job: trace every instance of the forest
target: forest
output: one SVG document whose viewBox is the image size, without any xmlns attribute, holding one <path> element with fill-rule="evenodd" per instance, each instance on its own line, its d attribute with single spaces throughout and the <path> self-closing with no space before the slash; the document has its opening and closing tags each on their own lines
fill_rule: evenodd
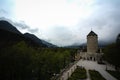
<svg viewBox="0 0 120 80">
<path fill-rule="evenodd" d="M 61 70 L 65 68 L 67 66 L 72 62 L 74 61 L 74 55 L 76 51 L 76 49 L 62 48 L 34 48 L 29 46 L 23 41 L 21 41 L 11 46 L 3 48 L 0 49 L 0 80 L 50 80 L 55 74 L 59 74 Z"/>
<path fill-rule="evenodd" d="M 120 34 L 119 34 L 116 39 L 116 42 L 114 43 L 112 43 L 106 46 L 103 51 L 104 51 L 104 53 L 103 58 L 108 62 L 113 65 L 115 65 L 115 67 L 118 71 L 118 68 L 120 68 Z"/>
</svg>

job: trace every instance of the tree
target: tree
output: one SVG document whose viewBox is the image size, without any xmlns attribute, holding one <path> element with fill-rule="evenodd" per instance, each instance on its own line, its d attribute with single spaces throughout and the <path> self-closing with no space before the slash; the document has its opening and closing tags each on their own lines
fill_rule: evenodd
<svg viewBox="0 0 120 80">
<path fill-rule="evenodd" d="M 117 37 L 116 42 L 117 46 L 120 47 L 120 33 Z"/>
<path fill-rule="evenodd" d="M 111 44 L 105 47 L 104 52 L 105 53 L 104 56 L 107 61 L 112 64 L 115 65 L 116 69 L 118 68 L 116 67 L 120 67 L 120 61 L 119 63 L 120 59 L 120 34 L 117 36 L 116 43 Z"/>
<path fill-rule="evenodd" d="M 31 48 L 27 47 L 27 46 L 23 40 L 22 42 L 20 42 L 10 47 L 3 49 L 0 53 L 0 65 L 1 63 L 0 70 L 0 79 L 3 80 L 30 80 L 32 76 L 32 69 L 31 65 L 32 63 L 32 54 L 36 52 Z"/>
<path fill-rule="evenodd" d="M 10 47 L 5 48 L 0 50 L 0 80 L 34 80 L 32 79 L 39 80 L 49 80 L 55 74 L 56 74 L 60 73 L 61 69 L 65 68 L 66 66 L 70 64 L 71 60 L 71 51 L 73 54 L 74 49 L 60 48 L 44 48 L 36 49 L 27 45 L 24 41 L 22 41 Z"/>
</svg>

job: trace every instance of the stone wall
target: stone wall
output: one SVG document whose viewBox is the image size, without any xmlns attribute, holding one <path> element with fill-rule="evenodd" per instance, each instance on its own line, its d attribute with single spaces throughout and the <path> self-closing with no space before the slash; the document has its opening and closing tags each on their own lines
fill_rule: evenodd
<svg viewBox="0 0 120 80">
<path fill-rule="evenodd" d="M 57 80 L 66 80 L 70 77 L 77 67 L 77 63 L 76 61 L 73 65 L 68 68 L 61 74 Z"/>
</svg>

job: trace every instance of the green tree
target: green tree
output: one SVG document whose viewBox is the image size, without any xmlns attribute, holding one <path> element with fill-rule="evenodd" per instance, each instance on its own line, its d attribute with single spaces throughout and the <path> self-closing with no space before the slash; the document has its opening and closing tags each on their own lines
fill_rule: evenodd
<svg viewBox="0 0 120 80">
<path fill-rule="evenodd" d="M 107 61 L 112 64 L 116 66 L 116 68 L 117 70 L 117 67 L 120 67 L 120 61 L 119 63 L 120 59 L 120 42 L 119 44 L 120 40 L 120 37 L 119 39 L 120 35 L 120 34 L 119 34 L 116 40 L 116 43 L 111 44 L 105 47 L 104 52 L 105 53 L 104 56 Z"/>
<path fill-rule="evenodd" d="M 70 64 L 71 60 L 71 52 L 75 50 L 74 49 L 60 48 L 41 48 L 35 49 L 37 48 L 30 47 L 23 41 L 20 42 L 10 47 L 5 48 L 0 50 L 0 80 L 34 80 L 32 79 L 41 80 L 48 80 L 56 74 L 60 73 L 61 69 L 65 68 L 66 66 Z"/>
<path fill-rule="evenodd" d="M 25 41 L 24 43 L 23 41 L 19 43 L 10 47 L 3 49 L 0 53 L 0 65 L 1 63 L 0 70 L 0 76 L 1 80 L 28 80 L 28 79 L 30 80 L 32 76 L 32 66 L 31 68 L 32 59 L 31 57 L 34 52 L 35 52 L 32 48 L 28 48 L 26 44 L 25 45 Z"/>
</svg>

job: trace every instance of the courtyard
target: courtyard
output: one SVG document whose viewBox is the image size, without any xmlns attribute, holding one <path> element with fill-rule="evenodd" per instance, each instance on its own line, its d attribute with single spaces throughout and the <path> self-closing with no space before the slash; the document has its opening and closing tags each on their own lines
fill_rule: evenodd
<svg viewBox="0 0 120 80">
<path fill-rule="evenodd" d="M 88 70 L 95 70 L 99 72 L 106 80 L 117 80 L 117 79 L 109 74 L 106 70 L 106 69 L 109 70 L 115 70 L 113 66 L 109 65 L 101 64 L 99 64 L 95 61 L 84 60 L 80 60 L 79 62 L 78 60 L 77 66 L 79 66 L 84 67 L 87 71 L 87 80 L 90 80 L 90 76 L 88 72 Z"/>
</svg>

